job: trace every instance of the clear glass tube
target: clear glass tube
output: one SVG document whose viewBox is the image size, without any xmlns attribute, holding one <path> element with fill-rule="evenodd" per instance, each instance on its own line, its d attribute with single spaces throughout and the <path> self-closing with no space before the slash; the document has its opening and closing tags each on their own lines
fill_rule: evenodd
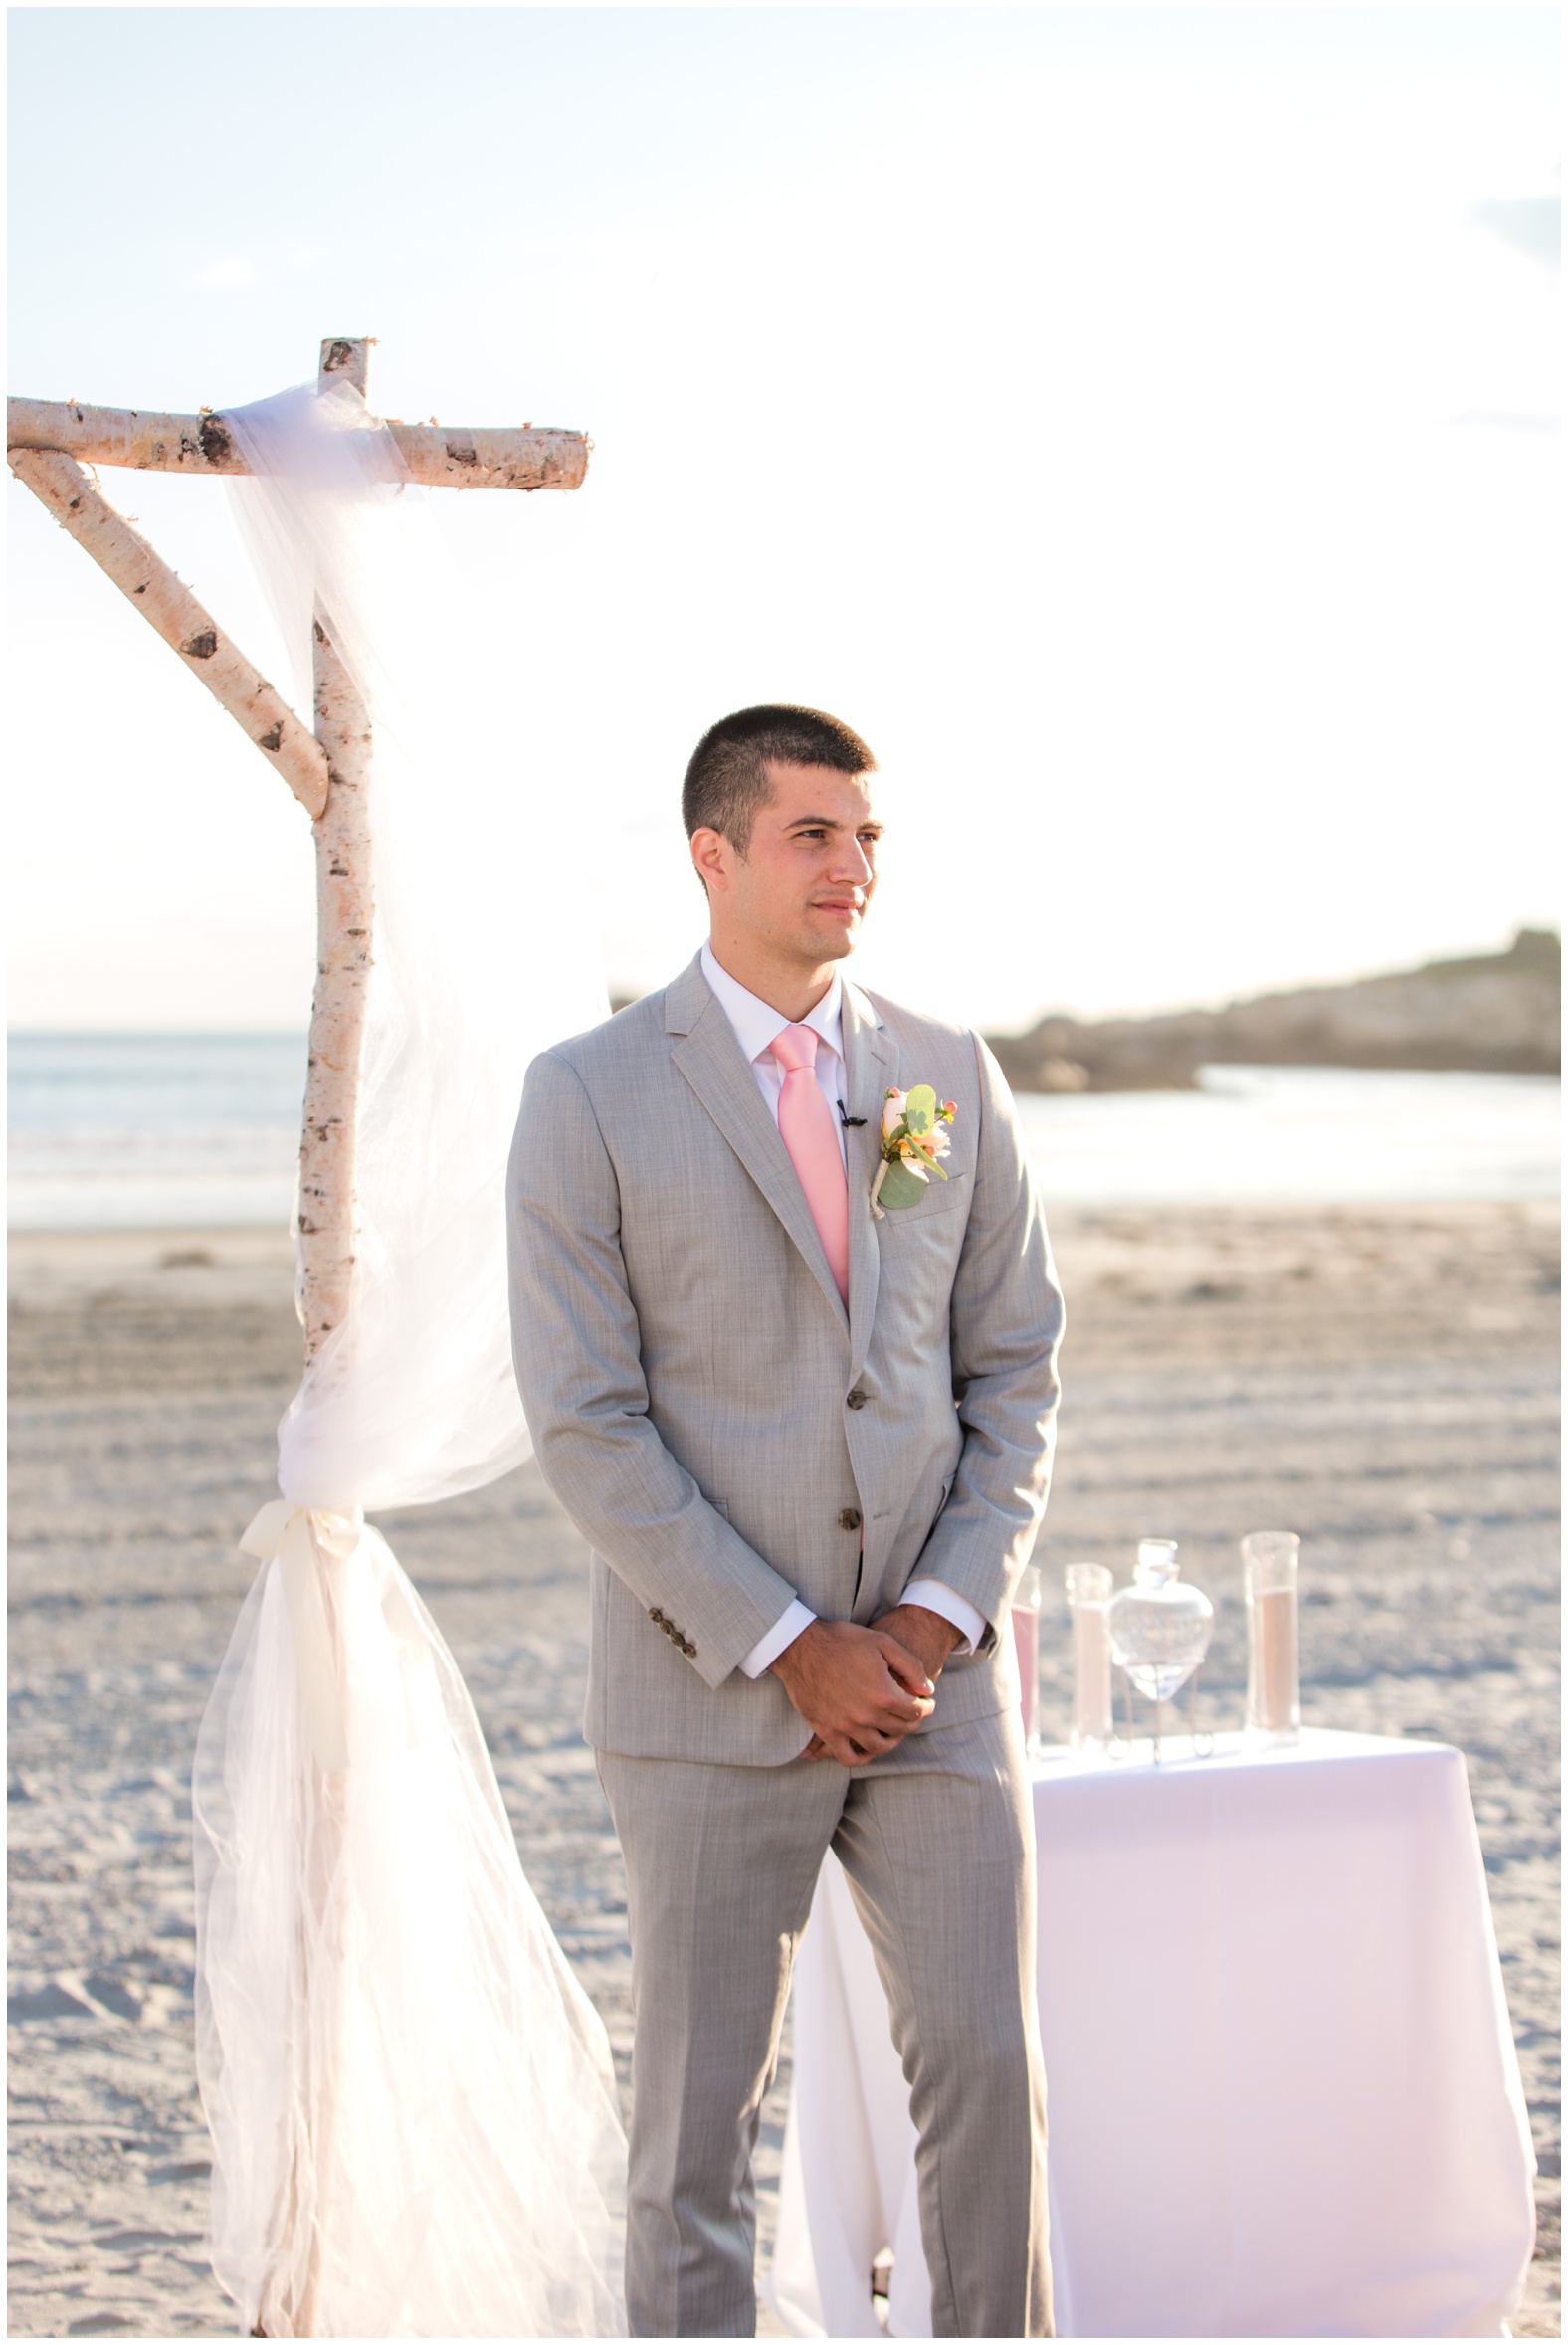
<svg viewBox="0 0 1568 2345">
<path fill-rule="evenodd" d="M 1075 1751 L 1104 1750 L 1114 1737 L 1110 1642 L 1107 1611 L 1113 1589 L 1113 1574 L 1107 1566 L 1089 1563 L 1068 1565 L 1065 1577 L 1073 1624 L 1074 1661 L 1074 1720 L 1071 1740 Z"/>
<path fill-rule="evenodd" d="M 1032 1748 L 1039 1748 L 1038 1725 L 1039 1632 L 1042 1597 L 1042 1582 L 1039 1567 L 1032 1564 L 1025 1567 L 1014 1597 L 1011 1616 L 1020 1674 L 1024 1731 L 1027 1744 Z"/>
<path fill-rule="evenodd" d="M 1299 1740 L 1300 1722 L 1297 1599 L 1298 1536 L 1282 1532 L 1256 1532 L 1241 1540 L 1249 1627 L 1249 1667 L 1247 1726 L 1250 1735 L 1274 1745 L 1291 1744 Z"/>
</svg>

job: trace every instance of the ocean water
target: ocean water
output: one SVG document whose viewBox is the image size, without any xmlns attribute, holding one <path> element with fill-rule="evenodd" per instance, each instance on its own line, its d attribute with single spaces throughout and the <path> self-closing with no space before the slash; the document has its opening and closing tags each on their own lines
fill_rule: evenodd
<svg viewBox="0 0 1568 2345">
<path fill-rule="evenodd" d="M 1540 1199 L 1559 1194 L 1562 1090 L 1556 1078 L 1483 1074 L 1225 1066 L 1202 1069 L 1196 1091 L 1019 1097 L 1021 1116 L 1047 1204 L 1290 1204 Z"/>
<path fill-rule="evenodd" d="M 26 1229 L 220 1226 L 287 1227 L 292 1212 L 306 1060 L 304 1035 L 20 1035 L 10 1036 L 8 1079 L 8 1226 Z"/>
<path fill-rule="evenodd" d="M 1554 1079 L 1480 1075 L 1224 1067 L 1205 1070 L 1196 1092 L 1020 1097 L 1021 1118 L 1049 1205 L 1342 1203 L 1554 1197 L 1560 1178 L 1560 1086 Z M 10 1038 L 9 1224 L 18 1229 L 284 1227 L 290 1217 L 306 1056 L 303 1036 L 16 1036 Z"/>
</svg>

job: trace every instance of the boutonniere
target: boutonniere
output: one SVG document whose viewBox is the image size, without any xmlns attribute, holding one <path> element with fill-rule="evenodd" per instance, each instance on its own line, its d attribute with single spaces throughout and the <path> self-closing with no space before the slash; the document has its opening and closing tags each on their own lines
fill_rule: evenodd
<svg viewBox="0 0 1568 2345">
<path fill-rule="evenodd" d="M 938 1102 L 933 1087 L 921 1083 L 904 1092 L 892 1087 L 886 1091 L 882 1123 L 882 1162 L 870 1196 L 876 1218 L 884 1218 L 883 1208 L 900 1209 L 917 1203 L 933 1172 L 944 1181 L 947 1177 L 938 1160 L 949 1152 L 947 1127 L 956 1117 L 956 1102 Z"/>
</svg>

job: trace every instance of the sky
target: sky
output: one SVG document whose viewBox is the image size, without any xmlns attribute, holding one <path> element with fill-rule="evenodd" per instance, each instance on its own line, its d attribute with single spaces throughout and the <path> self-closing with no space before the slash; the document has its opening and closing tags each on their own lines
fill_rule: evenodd
<svg viewBox="0 0 1568 2345">
<path fill-rule="evenodd" d="M 575 494 L 436 498 L 466 585 L 508 647 L 501 671 L 452 681 L 490 698 L 496 751 L 567 830 L 514 883 L 519 922 L 538 890 L 567 891 L 602 936 L 608 982 L 629 994 L 663 983 L 695 950 L 704 923 L 678 817 L 686 759 L 716 715 L 765 698 L 830 708 L 872 743 L 887 845 L 857 975 L 921 1008 L 988 1027 L 1208 1000 L 1501 945 L 1518 924 L 1558 924 L 1561 860 L 1560 23 L 1555 10 L 32 8 L 11 11 L 11 387 L 32 396 L 188 410 L 239 404 L 312 376 L 323 334 L 375 334 L 373 402 L 391 416 L 585 428 L 595 454 Z M 308 1012 L 314 906 L 308 822 L 265 762 L 83 554 L 11 482 L 8 814 L 13 1028 L 301 1028 Z M 289 669 L 215 484 L 104 472 L 103 484 L 275 682 Z"/>
</svg>

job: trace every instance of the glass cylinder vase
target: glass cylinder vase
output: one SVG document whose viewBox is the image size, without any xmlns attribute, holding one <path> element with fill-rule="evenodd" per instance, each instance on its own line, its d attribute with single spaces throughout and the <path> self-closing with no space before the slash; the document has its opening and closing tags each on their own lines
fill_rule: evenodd
<svg viewBox="0 0 1568 2345">
<path fill-rule="evenodd" d="M 1026 1742 L 1031 1748 L 1038 1747 L 1037 1717 L 1038 1713 L 1039 1642 L 1042 1583 L 1039 1567 L 1032 1564 L 1025 1567 L 1014 1596 L 1011 1614 L 1021 1684 L 1021 1705 Z"/>
<path fill-rule="evenodd" d="M 1107 1611 L 1113 1590 L 1113 1574 L 1107 1566 L 1083 1562 L 1066 1567 L 1066 1584 L 1073 1625 L 1074 1670 L 1074 1717 L 1071 1741 L 1075 1750 L 1084 1752 L 1104 1751 L 1114 1737 L 1110 1644 Z"/>
<path fill-rule="evenodd" d="M 1298 1742 L 1300 1727 L 1297 1598 L 1298 1536 L 1282 1532 L 1257 1532 L 1241 1540 L 1249 1628 L 1248 1734 L 1255 1740 L 1277 1746 Z"/>
</svg>

